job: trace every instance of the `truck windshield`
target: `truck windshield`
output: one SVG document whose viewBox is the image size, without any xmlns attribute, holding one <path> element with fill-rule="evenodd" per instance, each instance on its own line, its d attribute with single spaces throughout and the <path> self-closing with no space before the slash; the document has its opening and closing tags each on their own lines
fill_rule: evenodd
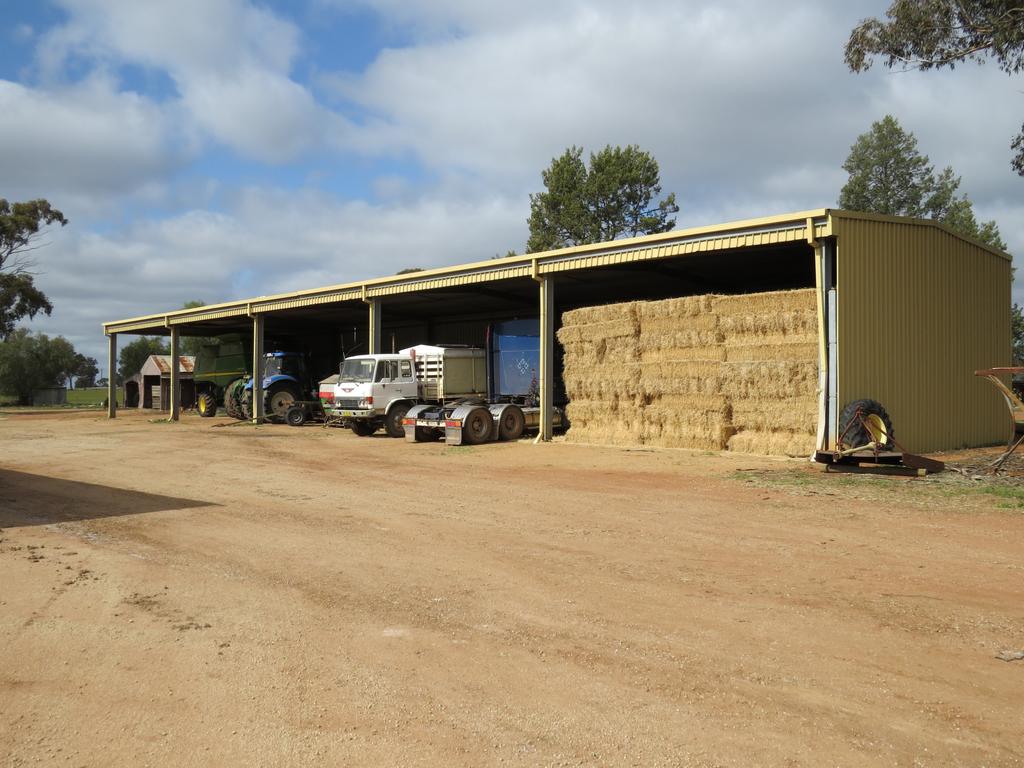
<svg viewBox="0 0 1024 768">
<path fill-rule="evenodd" d="M 344 361 L 340 375 L 340 380 L 347 382 L 370 382 L 373 378 L 376 361 L 372 359 L 358 359 L 352 358 Z"/>
</svg>

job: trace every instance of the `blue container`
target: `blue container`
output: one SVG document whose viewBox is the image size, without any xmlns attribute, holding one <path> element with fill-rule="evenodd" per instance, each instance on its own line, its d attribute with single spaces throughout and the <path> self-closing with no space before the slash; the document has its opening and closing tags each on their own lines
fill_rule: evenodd
<svg viewBox="0 0 1024 768">
<path fill-rule="evenodd" d="M 515 397 L 524 397 L 537 392 L 539 377 L 540 347 L 539 321 L 534 318 L 496 323 L 491 327 L 490 352 L 492 398 Z"/>
</svg>

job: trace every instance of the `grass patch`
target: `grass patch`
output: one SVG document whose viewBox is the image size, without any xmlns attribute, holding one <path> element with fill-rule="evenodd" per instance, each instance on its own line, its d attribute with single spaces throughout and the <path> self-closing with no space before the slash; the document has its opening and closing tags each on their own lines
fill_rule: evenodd
<svg viewBox="0 0 1024 768">
<path fill-rule="evenodd" d="M 999 500 L 998 507 L 1004 509 L 1015 509 L 1024 510 L 1024 488 L 1007 485 L 1000 485 L 989 483 L 979 483 L 963 489 L 962 494 L 979 494 L 989 496 Z"/>
<path fill-rule="evenodd" d="M 1004 477 L 981 481 L 968 479 L 954 472 L 946 472 L 922 478 L 902 478 L 880 475 L 850 475 L 828 474 L 807 469 L 801 470 L 790 469 L 782 470 L 759 469 L 734 471 L 728 475 L 728 479 L 756 487 L 771 488 L 796 495 L 811 496 L 838 496 L 865 501 L 908 504 L 931 507 L 977 508 L 981 507 L 1011 510 L 1024 510 L 1024 482 L 1020 478 Z"/>
<path fill-rule="evenodd" d="M 107 397 L 108 391 L 106 387 L 95 387 L 69 390 L 67 396 L 68 406 L 81 407 L 85 406 L 94 407 L 102 406 L 103 402 Z"/>
</svg>

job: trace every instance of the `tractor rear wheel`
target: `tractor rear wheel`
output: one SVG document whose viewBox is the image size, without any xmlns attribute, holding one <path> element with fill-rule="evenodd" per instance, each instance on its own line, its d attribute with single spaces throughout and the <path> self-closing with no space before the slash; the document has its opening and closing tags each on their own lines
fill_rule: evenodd
<svg viewBox="0 0 1024 768">
<path fill-rule="evenodd" d="M 400 438 L 405 436 L 404 427 L 402 422 L 411 407 L 408 403 L 400 403 L 393 406 L 387 413 L 385 420 L 385 430 L 389 437 Z"/>
<path fill-rule="evenodd" d="M 252 391 L 251 389 L 244 392 L 241 398 L 241 403 L 240 407 L 241 419 L 245 421 L 251 421 L 253 417 L 252 398 Z"/>
<path fill-rule="evenodd" d="M 282 419 L 286 418 L 289 410 L 297 400 L 302 398 L 294 385 L 289 383 L 276 383 L 270 387 L 266 395 L 267 411 L 267 416 L 273 416 Z"/>
<path fill-rule="evenodd" d="M 871 399 L 862 399 L 850 402 L 841 411 L 839 425 L 841 440 L 846 449 L 862 447 L 873 441 L 880 450 L 888 450 L 894 446 L 892 420 L 881 404 Z"/>
<path fill-rule="evenodd" d="M 197 408 L 198 412 L 201 417 L 215 417 L 217 410 L 217 404 L 215 398 L 209 392 L 205 392 L 199 395 L 197 402 Z"/>
<path fill-rule="evenodd" d="M 223 403 L 225 410 L 230 417 L 237 419 L 242 419 L 238 397 L 237 388 L 242 384 L 242 379 L 237 379 L 230 382 L 224 389 L 224 398 Z"/>
</svg>

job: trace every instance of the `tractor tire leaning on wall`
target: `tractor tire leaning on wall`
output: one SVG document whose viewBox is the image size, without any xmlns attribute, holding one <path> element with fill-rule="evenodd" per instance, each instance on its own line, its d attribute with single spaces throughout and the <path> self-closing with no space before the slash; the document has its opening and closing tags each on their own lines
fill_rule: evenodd
<svg viewBox="0 0 1024 768">
<path fill-rule="evenodd" d="M 874 441 L 880 450 L 886 450 L 894 448 L 892 420 L 883 406 L 875 400 L 861 399 L 849 402 L 841 411 L 839 423 L 840 436 L 843 444 L 847 449 L 860 447 Z"/>
</svg>

